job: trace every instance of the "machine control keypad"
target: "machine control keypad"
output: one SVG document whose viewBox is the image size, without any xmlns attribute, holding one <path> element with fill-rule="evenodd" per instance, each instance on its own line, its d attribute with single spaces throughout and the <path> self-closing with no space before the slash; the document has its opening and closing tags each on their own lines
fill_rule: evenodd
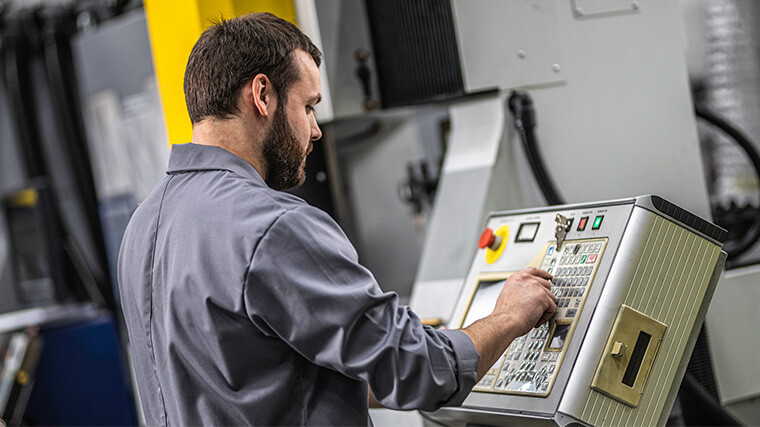
<svg viewBox="0 0 760 427">
<path fill-rule="evenodd" d="M 473 390 L 510 394 L 547 396 L 550 392 L 571 338 L 607 243 L 607 238 L 564 241 L 559 252 L 555 243 L 549 244 L 545 252 L 541 268 L 553 274 L 552 291 L 557 297 L 557 311 L 552 321 L 532 330 L 527 334 L 514 340 L 510 346 L 477 385 Z"/>
</svg>

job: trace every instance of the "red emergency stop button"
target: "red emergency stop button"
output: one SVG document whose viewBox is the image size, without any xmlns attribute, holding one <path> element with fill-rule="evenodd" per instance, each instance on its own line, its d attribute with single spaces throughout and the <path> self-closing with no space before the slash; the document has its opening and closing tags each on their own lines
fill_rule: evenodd
<svg viewBox="0 0 760 427">
<path fill-rule="evenodd" d="M 498 239 L 494 232 L 491 228 L 486 228 L 481 235 L 479 240 L 478 247 L 481 249 L 489 248 L 495 251 L 499 246 L 501 242 L 500 238 Z"/>
</svg>

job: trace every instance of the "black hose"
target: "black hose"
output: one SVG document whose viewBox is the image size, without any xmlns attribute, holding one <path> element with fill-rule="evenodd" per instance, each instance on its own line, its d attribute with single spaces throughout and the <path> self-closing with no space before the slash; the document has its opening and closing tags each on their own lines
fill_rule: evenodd
<svg viewBox="0 0 760 427">
<path fill-rule="evenodd" d="M 71 9 L 63 7 L 51 7 L 39 10 L 44 64 L 50 87 L 53 110 L 66 148 L 65 152 L 72 167 L 73 180 L 76 184 L 82 211 L 97 261 L 95 265 L 85 262 L 90 277 L 97 283 L 101 296 L 100 300 L 104 300 L 108 309 L 115 310 L 115 299 L 108 275 L 100 266 L 108 266 L 108 261 L 100 217 L 92 166 L 90 162 L 79 98 L 71 47 L 71 38 L 76 30 L 75 17 Z"/>
<path fill-rule="evenodd" d="M 688 371 L 684 376 L 679 393 L 684 420 L 684 424 L 688 426 L 692 425 L 699 426 L 739 426 L 743 425 L 730 414 L 723 409 L 720 405 L 709 393 Z"/>
<path fill-rule="evenodd" d="M 731 124 L 724 118 L 702 105 L 695 104 L 695 113 L 697 117 L 702 119 L 721 130 L 737 143 L 747 156 L 755 172 L 760 186 L 760 155 L 752 143 L 747 136 L 735 126 Z M 729 241 L 725 243 L 724 248 L 728 255 L 728 261 L 734 261 L 757 243 L 760 238 L 760 215 L 744 236 L 737 241 Z"/>
<path fill-rule="evenodd" d="M 508 99 L 508 106 L 514 117 L 514 125 L 520 136 L 525 153 L 531 169 L 543 196 L 549 205 L 560 205 L 565 203 L 564 199 L 560 195 L 544 164 L 543 159 L 537 147 L 537 140 L 534 133 L 534 129 L 536 124 L 535 115 L 535 111 L 531 97 L 525 92 L 521 92 L 513 91 Z"/>
<path fill-rule="evenodd" d="M 7 89 L 10 110 L 26 169 L 26 175 L 30 178 L 48 176 L 48 166 L 40 145 L 40 138 L 36 121 L 33 115 L 35 111 L 33 93 L 31 88 L 29 64 L 29 52 L 35 50 L 25 33 L 25 29 L 33 26 L 32 16 L 28 14 L 20 14 L 4 22 L 3 47 L 2 51 L 3 67 L 3 75 Z"/>
</svg>

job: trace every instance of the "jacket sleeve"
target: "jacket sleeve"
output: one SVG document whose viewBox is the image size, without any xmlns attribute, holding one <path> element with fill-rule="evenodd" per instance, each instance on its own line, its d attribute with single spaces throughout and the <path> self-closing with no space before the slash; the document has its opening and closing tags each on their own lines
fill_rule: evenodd
<svg viewBox="0 0 760 427">
<path fill-rule="evenodd" d="M 418 317 L 408 307 L 400 306 L 397 294 L 382 292 L 372 274 L 359 264 L 356 252 L 342 231 L 328 215 L 313 207 L 306 206 L 285 212 L 275 221 L 255 248 L 245 280 L 244 299 L 249 318 L 264 333 L 287 342 L 294 350 L 315 364 L 340 372 L 349 377 L 367 382 L 380 403 L 389 408 L 434 410 L 442 406 L 460 405 L 475 384 L 477 365 L 479 357 L 469 337 L 457 330 L 439 331 L 421 324 Z"/>
</svg>

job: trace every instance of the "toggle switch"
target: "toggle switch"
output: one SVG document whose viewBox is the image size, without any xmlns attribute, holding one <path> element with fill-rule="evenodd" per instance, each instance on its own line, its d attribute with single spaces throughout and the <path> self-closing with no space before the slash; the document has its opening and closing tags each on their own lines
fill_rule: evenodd
<svg viewBox="0 0 760 427">
<path fill-rule="evenodd" d="M 612 349 L 611 354 L 613 358 L 621 358 L 625 353 L 626 348 L 627 348 L 625 344 L 624 344 L 620 341 L 616 341 L 613 345 Z"/>
</svg>

